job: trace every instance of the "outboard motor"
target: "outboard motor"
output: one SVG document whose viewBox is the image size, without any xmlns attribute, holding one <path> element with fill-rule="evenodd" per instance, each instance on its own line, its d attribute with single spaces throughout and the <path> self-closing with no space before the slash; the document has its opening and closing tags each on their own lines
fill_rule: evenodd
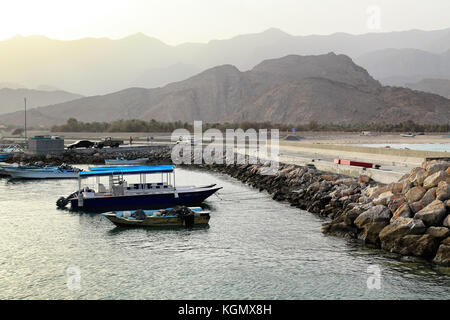
<svg viewBox="0 0 450 320">
<path fill-rule="evenodd" d="M 60 197 L 57 201 L 56 203 L 57 207 L 61 209 L 65 208 L 68 204 L 70 199 L 76 195 L 77 195 L 77 192 L 73 193 L 67 197 Z"/>
<path fill-rule="evenodd" d="M 171 210 L 170 209 L 171 213 L 176 215 L 183 221 L 183 225 L 187 228 L 191 227 L 194 225 L 194 221 L 195 217 L 194 213 L 192 210 L 185 206 L 177 206 Z"/>
</svg>

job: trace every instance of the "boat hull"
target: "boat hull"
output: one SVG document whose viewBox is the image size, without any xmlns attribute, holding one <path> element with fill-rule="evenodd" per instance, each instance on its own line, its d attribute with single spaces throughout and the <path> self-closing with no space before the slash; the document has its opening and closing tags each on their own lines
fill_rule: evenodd
<svg viewBox="0 0 450 320">
<path fill-rule="evenodd" d="M 149 159 L 147 158 L 142 158 L 144 159 L 126 160 L 105 160 L 105 164 L 108 165 L 142 165 L 146 164 Z"/>
<path fill-rule="evenodd" d="M 193 206 L 201 204 L 205 200 L 220 189 L 221 187 L 216 188 L 199 188 L 194 190 L 178 192 L 178 197 L 176 198 L 174 194 L 170 192 L 166 193 L 152 194 L 103 197 L 93 198 L 83 198 L 83 206 L 79 206 L 77 197 L 70 199 L 71 209 L 77 210 L 103 212 L 107 211 L 116 210 L 150 209 L 162 209 L 179 205 L 188 206 Z"/>
<path fill-rule="evenodd" d="M 110 220 L 113 224 L 119 227 L 143 227 L 158 228 L 167 227 L 185 227 L 184 220 L 179 217 L 172 216 L 168 217 L 148 217 L 144 220 L 131 220 L 124 218 L 119 218 L 114 215 L 116 214 L 104 214 L 104 216 Z M 209 224 L 210 216 L 207 212 L 206 214 L 194 215 L 194 221 L 193 226 L 205 226 Z"/>
<path fill-rule="evenodd" d="M 78 172 L 56 172 L 36 170 L 18 170 L 4 169 L 5 173 L 9 175 L 13 179 L 77 179 L 79 175 Z"/>
</svg>

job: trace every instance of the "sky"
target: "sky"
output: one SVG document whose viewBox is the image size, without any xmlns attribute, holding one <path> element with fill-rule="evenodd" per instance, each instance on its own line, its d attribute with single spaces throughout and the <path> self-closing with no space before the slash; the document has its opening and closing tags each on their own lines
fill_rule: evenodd
<svg viewBox="0 0 450 320">
<path fill-rule="evenodd" d="M 24 36 L 39 34 L 53 39 L 68 40 L 90 37 L 105 37 L 117 39 L 140 32 L 172 45 L 190 42 L 206 42 L 216 39 L 226 39 L 240 34 L 257 33 L 270 28 L 278 28 L 292 35 L 329 34 L 340 32 L 355 34 L 408 30 L 413 29 L 432 30 L 450 28 L 450 0 L 280 0 L 0 0 L 0 41 L 19 35 Z"/>
</svg>

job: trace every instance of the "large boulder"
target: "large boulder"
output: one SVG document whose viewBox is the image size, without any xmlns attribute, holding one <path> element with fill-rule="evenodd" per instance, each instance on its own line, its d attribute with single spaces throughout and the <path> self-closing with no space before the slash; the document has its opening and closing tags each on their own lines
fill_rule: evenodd
<svg viewBox="0 0 450 320">
<path fill-rule="evenodd" d="M 378 244 L 379 240 L 379 234 L 382 229 L 388 224 L 391 217 L 391 212 L 386 206 L 382 205 L 377 205 L 362 213 L 355 219 L 354 223 L 358 228 L 363 230 L 358 234 L 358 238 L 366 242 L 367 243 Z"/>
<path fill-rule="evenodd" d="M 426 167 L 426 169 L 428 176 L 433 174 L 439 171 L 444 171 L 448 169 L 450 165 L 450 163 L 448 162 L 437 161 L 435 162 L 430 162 Z"/>
<path fill-rule="evenodd" d="M 428 226 L 440 226 L 446 214 L 446 209 L 445 205 L 442 201 L 438 200 L 435 200 L 427 206 L 415 214 L 414 218 L 422 220 Z"/>
<path fill-rule="evenodd" d="M 390 191 L 394 194 L 400 194 L 402 191 L 403 187 L 403 183 L 401 182 L 393 182 L 388 185 L 389 192 Z"/>
<path fill-rule="evenodd" d="M 414 214 L 418 212 L 424 208 L 424 206 L 421 201 L 416 201 L 416 202 L 409 204 L 411 210 Z"/>
<path fill-rule="evenodd" d="M 426 234 L 428 234 L 438 239 L 444 239 L 450 236 L 450 232 L 449 228 L 445 227 L 429 227 L 426 232 Z"/>
<path fill-rule="evenodd" d="M 403 237 L 396 241 L 394 245 L 390 251 L 404 255 L 409 255 L 421 257 L 426 258 L 430 258 L 434 257 L 438 248 L 438 240 L 432 236 L 428 234 L 421 235 L 407 235 Z"/>
<path fill-rule="evenodd" d="M 450 237 L 447 237 L 446 239 L 442 241 L 441 245 L 439 247 L 435 257 L 434 256 L 433 262 L 437 263 L 438 264 L 446 266 L 450 266 Z"/>
<path fill-rule="evenodd" d="M 400 207 L 406 203 L 406 199 L 405 199 L 404 195 L 400 194 L 395 194 L 390 200 L 387 204 L 387 207 L 392 211 L 390 212 L 394 212 Z"/>
<path fill-rule="evenodd" d="M 443 223 L 443 227 L 444 226 L 448 228 L 450 228 L 450 215 L 446 215 L 448 216 L 444 219 Z"/>
<path fill-rule="evenodd" d="M 438 184 L 436 191 L 436 199 L 443 201 L 450 199 L 450 183 L 449 183 L 446 181 L 440 181 Z"/>
<path fill-rule="evenodd" d="M 363 226 L 369 223 L 380 222 L 389 222 L 389 221 L 391 217 L 391 213 L 389 209 L 385 206 L 383 205 L 377 205 L 373 207 L 362 213 L 356 218 L 354 222 L 357 227 L 361 229 L 363 228 Z"/>
<path fill-rule="evenodd" d="M 323 225 L 322 228 L 323 233 L 346 238 L 356 238 L 357 233 L 357 229 L 356 228 L 349 225 L 344 222 L 331 222 Z"/>
<path fill-rule="evenodd" d="M 394 195 L 392 192 L 393 191 L 388 191 L 381 193 L 377 198 L 373 200 L 373 202 L 376 206 L 379 205 L 386 205 L 391 199 Z"/>
<path fill-rule="evenodd" d="M 407 203 L 405 203 L 396 210 L 393 215 L 391 219 L 391 222 L 399 218 L 411 218 L 412 216 L 413 215 L 409 206 Z"/>
<path fill-rule="evenodd" d="M 445 171 L 439 171 L 430 175 L 425 179 L 423 183 L 423 187 L 426 189 L 429 189 L 435 187 L 439 184 L 439 182 L 443 181 L 446 179 L 447 175 Z"/>
<path fill-rule="evenodd" d="M 412 169 L 410 174 L 408 180 L 412 185 L 418 186 L 422 185 L 424 180 L 426 177 L 426 170 L 422 168 L 418 167 Z"/>
<path fill-rule="evenodd" d="M 423 188 L 419 186 L 418 186 L 409 190 L 405 195 L 405 197 L 408 202 L 409 203 L 413 203 L 420 200 L 424 195 L 426 192 L 427 191 Z"/>
<path fill-rule="evenodd" d="M 424 195 L 421 200 L 420 200 L 424 207 L 428 205 L 436 199 L 436 192 L 437 188 L 436 187 L 428 190 L 427 191 Z"/>
<path fill-rule="evenodd" d="M 415 219 L 409 218 L 405 218 L 399 217 L 380 231 L 379 236 L 382 248 L 390 251 L 394 246 L 397 241 L 404 236 L 409 235 L 418 235 L 422 234 L 426 231 L 426 227 L 423 221 Z"/>
</svg>

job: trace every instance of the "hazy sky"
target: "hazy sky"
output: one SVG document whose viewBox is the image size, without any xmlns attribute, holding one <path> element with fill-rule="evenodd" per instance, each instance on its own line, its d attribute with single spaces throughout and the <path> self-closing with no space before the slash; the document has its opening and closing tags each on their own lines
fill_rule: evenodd
<svg viewBox="0 0 450 320">
<path fill-rule="evenodd" d="M 155 37 L 169 44 L 177 44 L 185 42 L 206 42 L 213 39 L 225 39 L 239 34 L 260 32 L 271 27 L 279 28 L 293 35 L 328 34 L 336 32 L 360 33 L 416 29 L 432 30 L 450 27 L 450 0 L 444 0 L 0 0 L 0 41 L 18 35 L 41 34 L 54 39 L 74 39 L 86 37 L 107 37 L 116 39 L 139 32 Z"/>
</svg>

